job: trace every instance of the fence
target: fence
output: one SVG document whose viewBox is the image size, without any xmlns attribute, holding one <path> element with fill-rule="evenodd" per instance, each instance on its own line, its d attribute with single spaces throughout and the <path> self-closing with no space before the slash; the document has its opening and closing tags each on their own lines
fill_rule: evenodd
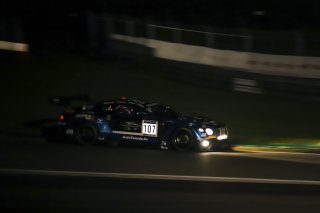
<svg viewBox="0 0 320 213">
<path fill-rule="evenodd" d="M 320 33 L 314 32 L 290 31 L 279 31 L 275 32 L 257 31 L 235 30 L 230 32 L 230 30 L 224 30 L 229 32 L 222 32 L 223 30 L 217 31 L 211 28 L 203 26 L 198 29 L 184 29 L 176 24 L 170 24 L 170 26 L 164 26 L 150 23 L 153 21 L 144 21 L 117 19 L 109 16 L 91 17 L 91 23 L 94 23 L 93 19 L 98 19 L 103 22 L 109 33 L 114 34 L 125 35 L 135 37 L 140 37 L 183 44 L 187 44 L 225 50 L 230 50 L 261 53 L 279 55 L 317 56 L 320 56 Z"/>
<path fill-rule="evenodd" d="M 205 26 L 200 29 L 192 29 L 174 24 L 155 24 L 150 21 L 138 21 L 126 19 L 118 19 L 108 16 L 95 16 L 89 14 L 87 18 L 89 28 L 89 49 L 93 55 L 108 52 L 112 54 L 117 51 L 121 54 L 144 59 L 146 55 L 161 59 L 159 62 L 166 63 L 180 67 L 183 71 L 183 75 L 178 76 L 185 76 L 185 67 L 194 67 L 189 70 L 186 81 L 198 81 L 202 84 L 208 84 L 223 88 L 258 94 L 282 95 L 287 96 L 309 98 L 313 99 L 320 97 L 320 59 L 320 35 L 318 39 L 317 32 L 269 32 L 240 30 L 236 31 L 218 31 Z M 206 81 L 197 72 L 203 68 L 208 71 L 204 78 L 212 77 L 210 81 Z M 190 75 L 197 79 L 188 79 Z"/>
</svg>

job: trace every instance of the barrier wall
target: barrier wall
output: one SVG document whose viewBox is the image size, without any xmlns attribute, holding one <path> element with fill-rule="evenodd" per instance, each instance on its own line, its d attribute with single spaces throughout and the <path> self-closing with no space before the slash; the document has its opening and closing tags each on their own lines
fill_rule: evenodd
<svg viewBox="0 0 320 213">
<path fill-rule="evenodd" d="M 205 65 L 222 67 L 242 70 L 243 71 L 268 75 L 283 76 L 290 77 L 305 78 L 320 79 L 320 57 L 293 56 L 283 55 L 276 55 L 226 50 L 215 49 L 201 46 L 197 46 L 185 44 L 169 42 L 152 39 L 116 34 L 111 34 L 110 37 L 115 40 L 136 44 L 151 48 L 155 57 L 176 61 Z"/>
</svg>

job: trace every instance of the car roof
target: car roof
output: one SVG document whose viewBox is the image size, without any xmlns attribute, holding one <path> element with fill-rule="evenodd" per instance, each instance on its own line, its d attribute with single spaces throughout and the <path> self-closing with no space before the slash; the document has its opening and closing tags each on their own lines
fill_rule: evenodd
<svg viewBox="0 0 320 213">
<path fill-rule="evenodd" d="M 102 105 L 119 104 L 131 104 L 135 105 L 151 110 L 151 107 L 154 106 L 159 105 L 163 105 L 158 103 L 146 101 L 144 100 L 134 99 L 130 99 L 122 97 L 120 99 L 111 101 L 104 101 L 96 104 L 98 105 Z"/>
<path fill-rule="evenodd" d="M 172 108 L 171 107 L 158 103 L 154 102 L 150 102 L 142 100 L 134 99 L 129 99 L 122 97 L 121 98 L 117 100 L 105 101 L 98 102 L 82 106 L 82 110 L 87 110 L 91 111 L 100 107 L 111 105 L 128 104 L 132 104 L 140 107 L 150 112 L 154 112 L 154 107 L 168 108 Z"/>
<path fill-rule="evenodd" d="M 107 101 L 102 102 L 103 105 L 116 104 L 125 104 L 125 103 L 137 105 L 144 106 L 144 107 L 156 105 L 163 105 L 161 104 L 152 102 L 144 101 L 145 100 L 132 99 L 122 98 L 124 97 L 120 98 L 119 100 Z"/>
</svg>

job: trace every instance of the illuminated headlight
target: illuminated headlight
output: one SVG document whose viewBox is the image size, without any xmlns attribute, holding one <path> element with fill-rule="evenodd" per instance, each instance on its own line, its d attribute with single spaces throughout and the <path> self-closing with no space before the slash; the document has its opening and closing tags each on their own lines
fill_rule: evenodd
<svg viewBox="0 0 320 213">
<path fill-rule="evenodd" d="M 213 130 L 209 128 L 205 128 L 207 129 L 205 130 L 208 135 L 212 135 L 213 134 Z"/>
<path fill-rule="evenodd" d="M 217 140 L 223 140 L 228 138 L 229 137 L 225 134 L 223 135 L 221 135 L 217 137 Z"/>
<path fill-rule="evenodd" d="M 204 147 L 208 147 L 210 145 L 209 141 L 205 140 L 201 141 L 201 146 Z"/>
<path fill-rule="evenodd" d="M 204 131 L 205 130 L 201 128 L 197 129 L 199 130 L 199 132 L 203 133 Z"/>
</svg>

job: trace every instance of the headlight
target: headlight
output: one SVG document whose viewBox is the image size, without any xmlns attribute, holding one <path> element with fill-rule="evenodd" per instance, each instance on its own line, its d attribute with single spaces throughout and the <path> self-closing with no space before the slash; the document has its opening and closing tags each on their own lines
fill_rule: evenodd
<svg viewBox="0 0 320 213">
<path fill-rule="evenodd" d="M 202 140 L 204 141 L 201 141 L 201 146 L 204 147 L 208 147 L 210 144 L 210 142 L 206 140 Z"/>
<path fill-rule="evenodd" d="M 207 129 L 205 130 L 208 135 L 212 135 L 213 134 L 213 130 L 209 128 L 205 128 Z"/>
<path fill-rule="evenodd" d="M 204 132 L 204 129 L 200 128 L 197 130 L 202 133 Z"/>
</svg>

